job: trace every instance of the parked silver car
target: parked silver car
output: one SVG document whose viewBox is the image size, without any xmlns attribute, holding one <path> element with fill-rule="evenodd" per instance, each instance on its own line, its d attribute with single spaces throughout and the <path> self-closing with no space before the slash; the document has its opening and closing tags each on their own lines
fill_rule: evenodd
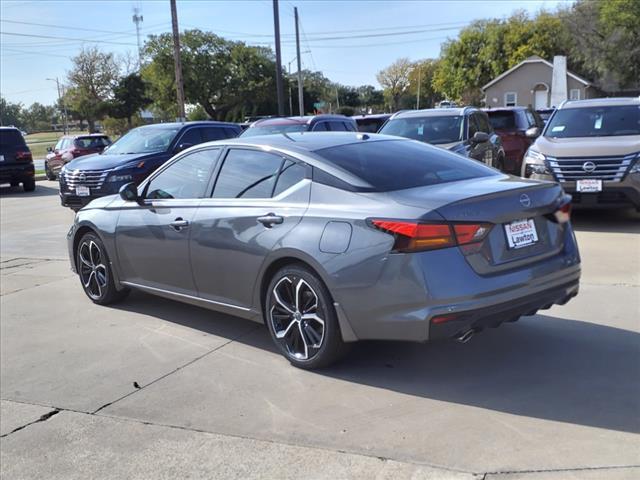
<svg viewBox="0 0 640 480">
<path fill-rule="evenodd" d="M 350 133 L 294 133 L 219 141 L 198 145 L 179 154 L 137 187 L 132 183 L 122 187 L 120 194 L 94 200 L 79 212 L 67 238 L 72 267 L 78 273 L 85 292 L 94 303 L 107 304 L 121 299 L 133 288 L 265 323 L 282 354 L 294 365 L 308 369 L 329 365 L 344 353 L 346 343 L 368 339 L 422 341 L 453 336 L 464 341 L 486 326 L 495 326 L 567 301 L 579 291 L 580 257 L 569 219 L 568 197 L 558 184 L 516 178 L 444 150 L 420 142 L 382 135 Z"/>
</svg>

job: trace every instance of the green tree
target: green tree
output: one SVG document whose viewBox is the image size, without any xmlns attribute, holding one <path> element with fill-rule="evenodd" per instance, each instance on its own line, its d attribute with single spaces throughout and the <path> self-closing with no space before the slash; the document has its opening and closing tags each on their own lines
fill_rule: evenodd
<svg viewBox="0 0 640 480">
<path fill-rule="evenodd" d="M 384 87 L 384 94 L 393 111 L 399 109 L 400 101 L 409 86 L 409 75 L 412 69 L 412 65 L 408 58 L 400 58 L 389 66 L 377 73 L 376 78 L 379 83 Z"/>
<path fill-rule="evenodd" d="M 409 74 L 409 86 L 407 90 L 410 95 L 407 99 L 410 103 L 409 108 L 413 108 L 417 103 L 418 89 L 420 94 L 420 108 L 433 108 L 438 101 L 442 99 L 442 95 L 434 90 L 433 83 L 434 75 L 438 67 L 438 61 L 433 59 L 426 59 L 415 63 Z"/>
<path fill-rule="evenodd" d="M 68 80 L 70 88 L 66 96 L 70 108 L 80 114 L 82 118 L 88 120 L 90 133 L 95 131 L 95 122 L 104 116 L 108 108 L 108 101 L 112 96 L 112 91 L 118 77 L 118 68 L 113 54 L 100 51 L 97 47 L 82 48 L 80 53 L 72 59 L 73 66 L 68 75 Z"/>
<path fill-rule="evenodd" d="M 14 103 L 7 101 L 4 97 L 0 97 L 0 125 L 4 126 L 8 126 L 12 125 L 20 128 L 24 128 L 22 117 L 22 113 L 23 107 L 21 103 Z"/>
<path fill-rule="evenodd" d="M 360 98 L 360 104 L 364 112 L 372 111 L 372 112 L 385 110 L 385 104 L 383 91 L 378 89 L 371 85 L 365 85 L 359 87 L 356 89 Z"/>
<path fill-rule="evenodd" d="M 152 102 L 146 95 L 146 86 L 140 75 L 135 72 L 119 79 L 113 90 L 113 98 L 110 103 L 109 108 L 109 115 L 115 118 L 123 118 L 127 120 L 128 129 L 132 128 L 132 117 Z"/>
</svg>

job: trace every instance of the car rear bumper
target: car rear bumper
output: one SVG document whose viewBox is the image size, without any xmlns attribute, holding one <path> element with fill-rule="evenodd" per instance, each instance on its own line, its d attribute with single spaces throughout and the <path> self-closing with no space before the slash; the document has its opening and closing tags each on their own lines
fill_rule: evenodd
<svg viewBox="0 0 640 480">
<path fill-rule="evenodd" d="M 35 172 L 33 163 L 22 164 L 0 165 L 0 183 L 5 183 L 20 182 L 34 178 Z"/>
</svg>

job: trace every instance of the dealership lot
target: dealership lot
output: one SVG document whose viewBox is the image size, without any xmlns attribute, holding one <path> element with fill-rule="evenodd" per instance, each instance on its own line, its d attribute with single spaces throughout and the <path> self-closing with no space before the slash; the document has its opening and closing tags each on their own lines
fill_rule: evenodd
<svg viewBox="0 0 640 480">
<path fill-rule="evenodd" d="M 199 476 L 305 478 L 598 478 L 639 478 L 640 465 L 640 216 L 630 212 L 577 212 L 575 224 L 584 264 L 581 294 L 568 304 L 479 335 L 466 345 L 448 342 L 429 345 L 374 342 L 357 345 L 342 364 L 319 373 L 292 369 L 273 347 L 266 328 L 250 322 L 138 293 L 116 307 L 98 307 L 87 300 L 67 262 L 65 236 L 74 214 L 59 206 L 56 182 L 39 182 L 37 190 L 29 195 L 17 189 L 1 188 L 1 436 L 1 471 L 6 478 L 63 477 L 148 478 Z"/>
</svg>

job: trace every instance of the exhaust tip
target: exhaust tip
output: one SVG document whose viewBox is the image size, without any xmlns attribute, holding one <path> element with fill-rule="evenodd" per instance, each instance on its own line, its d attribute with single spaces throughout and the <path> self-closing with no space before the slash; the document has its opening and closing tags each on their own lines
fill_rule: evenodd
<svg viewBox="0 0 640 480">
<path fill-rule="evenodd" d="M 454 338 L 457 342 L 462 343 L 466 343 L 471 340 L 471 338 L 475 335 L 476 331 L 474 329 L 471 329 L 464 331 L 454 336 Z"/>
</svg>

